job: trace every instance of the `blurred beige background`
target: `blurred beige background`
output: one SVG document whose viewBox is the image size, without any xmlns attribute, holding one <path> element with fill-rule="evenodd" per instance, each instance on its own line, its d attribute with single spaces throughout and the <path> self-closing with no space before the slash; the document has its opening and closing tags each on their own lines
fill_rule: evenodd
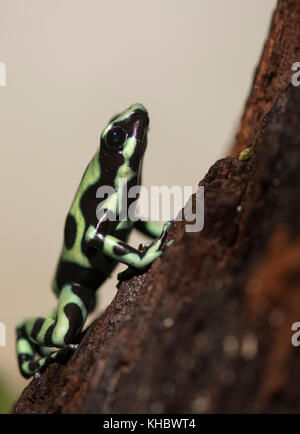
<svg viewBox="0 0 300 434">
<path fill-rule="evenodd" d="M 0 87 L 1 199 L 1 289 L 0 320 L 7 326 L 7 347 L 0 347 L 0 376 L 15 394 L 26 384 L 17 371 L 14 344 L 14 326 L 26 316 L 46 314 L 56 303 L 50 289 L 50 282 L 60 250 L 65 216 L 85 167 L 98 145 L 100 132 L 112 115 L 135 102 L 142 102 L 150 112 L 151 126 L 148 149 L 144 163 L 144 185 L 196 185 L 216 159 L 226 155 L 247 95 L 275 5 L 275 0 L 116 0 L 112 2 L 101 0 L 0 0 L 0 61 L 5 63 L 7 70 L 7 87 Z M 109 303 L 115 292 L 115 278 L 109 280 L 101 291 L 101 308 Z M 132 241 L 136 246 L 140 238 L 135 237 Z"/>
</svg>

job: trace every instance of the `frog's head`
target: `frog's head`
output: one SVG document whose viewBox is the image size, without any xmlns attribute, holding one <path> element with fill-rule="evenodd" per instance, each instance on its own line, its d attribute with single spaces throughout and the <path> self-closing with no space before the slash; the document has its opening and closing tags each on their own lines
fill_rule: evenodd
<svg viewBox="0 0 300 434">
<path fill-rule="evenodd" d="M 112 118 L 101 134 L 101 141 L 99 157 L 100 161 L 102 182 L 104 181 L 108 185 L 118 186 L 121 179 L 126 180 L 129 185 L 134 185 L 140 182 L 141 169 L 143 157 L 147 141 L 147 133 L 149 122 L 148 112 L 142 104 L 134 104 L 126 110 Z"/>
</svg>

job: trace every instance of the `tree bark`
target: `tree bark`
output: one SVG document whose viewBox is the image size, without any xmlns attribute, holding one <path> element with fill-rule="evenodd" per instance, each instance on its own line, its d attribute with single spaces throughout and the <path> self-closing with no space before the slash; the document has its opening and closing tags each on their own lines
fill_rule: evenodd
<svg viewBox="0 0 300 434">
<path fill-rule="evenodd" d="M 185 222 L 174 222 L 167 238 L 176 240 L 147 272 L 122 283 L 116 297 L 103 315 L 93 323 L 66 367 L 53 363 L 38 380 L 33 379 L 21 396 L 14 409 L 15 413 L 134 413 L 273 412 L 296 412 L 300 410 L 300 389 L 297 382 L 300 372 L 300 348 L 293 346 L 291 326 L 300 319 L 300 89 L 290 84 L 293 63 L 300 60 L 300 0 L 279 0 L 247 103 L 231 156 L 216 162 L 201 182 L 205 189 L 205 223 L 202 232 L 191 233 L 185 232 Z M 254 154 L 247 160 L 239 160 L 238 153 L 255 142 Z"/>
</svg>

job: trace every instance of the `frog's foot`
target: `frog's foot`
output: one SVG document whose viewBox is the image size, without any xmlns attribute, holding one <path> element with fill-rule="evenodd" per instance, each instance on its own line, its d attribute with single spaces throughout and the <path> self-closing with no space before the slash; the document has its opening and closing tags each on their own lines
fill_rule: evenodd
<svg viewBox="0 0 300 434">
<path fill-rule="evenodd" d="M 17 352 L 19 360 L 19 365 L 22 375 L 26 378 L 34 375 L 35 371 L 42 368 L 55 358 L 55 361 L 63 360 L 65 354 L 69 352 L 82 336 L 81 331 L 83 327 L 88 313 L 95 296 L 93 291 L 76 284 L 64 285 L 60 294 L 57 311 L 57 313 L 49 315 L 44 318 L 30 318 L 21 323 L 17 328 Z M 53 350 L 53 348 L 63 348 L 62 353 Z M 35 358 L 36 353 L 43 357 L 37 360 Z"/>
<path fill-rule="evenodd" d="M 78 345 L 72 344 L 66 345 L 62 350 L 53 350 L 53 348 L 48 348 L 44 346 L 40 346 L 32 343 L 26 336 L 24 325 L 23 327 L 18 328 L 17 349 L 20 371 L 25 378 L 28 378 L 34 375 L 38 378 L 43 370 L 51 363 L 56 362 L 66 363 Z M 40 359 L 35 359 L 35 354 L 43 355 Z"/>
<path fill-rule="evenodd" d="M 143 257 L 141 261 L 145 263 L 144 267 L 138 268 L 130 265 L 127 269 L 117 275 L 119 282 L 117 286 L 119 288 L 120 283 L 125 280 L 129 280 L 133 276 L 142 274 L 149 268 L 151 264 L 157 257 L 161 256 L 162 252 L 163 252 L 162 245 L 167 235 L 168 230 L 172 223 L 172 221 L 169 221 L 164 224 L 163 229 L 160 236 L 155 240 L 151 242 L 145 244 L 138 249 L 143 253 Z M 166 243 L 166 247 L 168 247 L 172 244 L 173 240 L 171 240 Z"/>
<path fill-rule="evenodd" d="M 26 372 L 30 372 L 30 375 L 34 375 L 37 380 L 48 366 L 53 363 L 66 364 L 69 360 L 78 346 L 78 344 L 68 344 L 65 348 L 57 350 L 52 352 L 48 355 L 39 359 L 28 361 L 24 368 Z"/>
<path fill-rule="evenodd" d="M 68 344 L 65 348 L 57 350 L 48 347 L 42 346 L 36 346 L 36 353 L 44 357 L 39 358 L 41 359 L 32 360 L 30 366 L 30 370 L 32 376 L 33 374 L 37 380 L 45 369 L 45 368 L 52 363 L 56 363 L 65 364 L 69 361 L 74 352 L 78 347 L 81 340 L 89 328 L 78 334 L 74 340 L 74 343 Z M 29 365 L 27 369 L 28 372 Z"/>
<path fill-rule="evenodd" d="M 140 265 L 139 263 L 139 268 L 145 268 L 149 266 L 155 259 L 162 255 L 163 251 L 163 246 L 162 246 L 167 236 L 168 231 L 173 221 L 169 221 L 164 224 L 163 229 L 160 236 L 149 245 L 145 246 L 142 259 Z"/>
</svg>

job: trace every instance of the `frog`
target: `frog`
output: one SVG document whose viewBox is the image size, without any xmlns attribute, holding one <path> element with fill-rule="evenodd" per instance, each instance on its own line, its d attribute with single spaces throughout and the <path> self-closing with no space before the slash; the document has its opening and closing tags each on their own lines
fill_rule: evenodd
<svg viewBox="0 0 300 434">
<path fill-rule="evenodd" d="M 84 333 L 83 329 L 89 314 L 95 309 L 98 290 L 112 273 L 118 263 L 126 264 L 129 268 L 118 275 L 119 281 L 136 272 L 144 272 L 164 251 L 163 245 L 172 221 L 168 221 L 163 226 L 159 223 L 130 217 L 129 212 L 127 218 L 118 218 L 124 210 L 133 204 L 134 199 L 129 197 L 124 206 L 124 189 L 141 185 L 142 164 L 147 144 L 147 136 L 149 124 L 149 114 L 142 104 L 137 103 L 111 118 L 100 135 L 100 144 L 85 171 L 65 220 L 63 244 L 52 283 L 52 289 L 57 299 L 57 308 L 44 317 L 29 317 L 16 326 L 17 333 L 16 348 L 20 373 L 26 378 L 33 376 L 39 378 L 48 365 L 53 362 L 64 363 L 76 350 Z M 128 243 L 128 236 L 134 227 L 154 240 L 136 249 Z M 110 186 L 112 193 L 104 197 L 100 204 L 96 194 L 102 186 Z"/>
</svg>

